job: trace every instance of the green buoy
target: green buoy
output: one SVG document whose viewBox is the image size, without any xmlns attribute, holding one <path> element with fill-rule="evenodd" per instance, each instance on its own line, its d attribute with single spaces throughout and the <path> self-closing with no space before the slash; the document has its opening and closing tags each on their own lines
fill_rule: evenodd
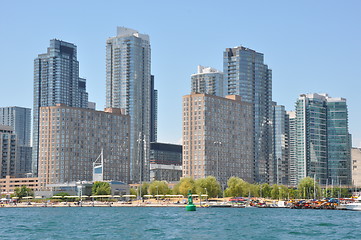
<svg viewBox="0 0 361 240">
<path fill-rule="evenodd" d="M 186 207 L 186 210 L 189 211 L 196 211 L 196 207 L 193 203 L 192 195 L 191 190 L 189 190 L 188 195 L 188 203 Z"/>
</svg>

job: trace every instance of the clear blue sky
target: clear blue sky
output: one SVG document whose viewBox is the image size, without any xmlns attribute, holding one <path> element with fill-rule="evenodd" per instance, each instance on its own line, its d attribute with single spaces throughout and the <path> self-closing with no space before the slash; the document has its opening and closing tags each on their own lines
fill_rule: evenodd
<svg viewBox="0 0 361 240">
<path fill-rule="evenodd" d="M 81 77 L 87 78 L 87 89 L 91 100 L 97 102 L 97 109 L 103 109 L 105 102 L 105 42 L 108 37 L 116 36 L 116 26 L 123 26 L 135 29 L 150 36 L 152 52 L 152 72 L 155 76 L 156 86 L 159 92 L 158 138 L 159 142 L 181 143 L 181 108 L 182 96 L 190 93 L 190 75 L 195 73 L 199 64 L 223 70 L 223 62 L 222 55 L 225 48 L 242 45 L 265 54 L 265 62 L 273 71 L 273 99 L 284 106 L 289 110 L 293 110 L 295 101 L 301 93 L 328 93 L 333 97 L 343 97 L 347 99 L 349 108 L 349 124 L 354 146 L 361 146 L 361 83 L 360 79 L 361 33 L 361 1 L 356 0 L 342 1 L 276 1 L 187 1 L 151 1 L 147 0 L 129 1 L 26 1 L 0 1 L 0 75 L 1 83 L 0 106 L 17 106 L 32 107 L 33 87 L 33 61 L 38 54 L 46 52 L 50 39 L 55 38 L 77 44 Z"/>
</svg>

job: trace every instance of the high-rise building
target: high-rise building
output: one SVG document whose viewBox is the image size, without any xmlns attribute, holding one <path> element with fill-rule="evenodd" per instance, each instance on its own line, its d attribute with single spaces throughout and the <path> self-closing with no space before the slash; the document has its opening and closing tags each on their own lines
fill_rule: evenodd
<svg viewBox="0 0 361 240">
<path fill-rule="evenodd" d="M 152 142 L 150 144 L 150 163 L 153 164 L 175 165 L 182 165 L 182 146 L 180 145 L 164 143 Z"/>
<path fill-rule="evenodd" d="M 253 105 L 253 127 L 254 137 L 253 141 L 254 149 L 254 177 L 256 182 L 269 182 L 272 175 L 273 158 L 272 154 L 273 150 L 272 143 L 272 129 L 271 125 L 272 111 L 271 107 L 272 97 L 272 72 L 264 62 L 264 55 L 248 48 L 240 46 L 233 48 L 227 48 L 224 54 L 224 60 L 225 94 L 230 95 L 237 95 L 241 96 L 242 100 Z"/>
<path fill-rule="evenodd" d="M 86 91 L 85 79 L 79 78 L 79 63 L 77 60 L 77 48 L 74 44 L 55 39 L 51 39 L 50 42 L 50 46 L 45 54 L 40 54 L 34 61 L 34 96 L 33 119 L 33 138 L 32 169 L 34 174 L 37 175 L 37 170 L 39 150 L 39 107 L 54 106 L 57 104 L 64 104 L 68 106 L 86 108 L 88 107 L 88 95 Z"/>
<path fill-rule="evenodd" d="M 332 98 L 325 94 L 301 94 L 296 103 L 296 149 L 297 181 L 307 176 L 315 178 L 321 184 L 336 184 L 347 185 L 351 184 L 351 144 L 350 135 L 348 131 L 348 117 L 346 99 L 342 98 Z"/>
<path fill-rule="evenodd" d="M 274 140 L 273 143 L 274 149 L 273 174 L 270 178 L 270 182 L 278 184 L 288 185 L 289 183 L 290 166 L 289 157 L 289 117 L 283 105 L 276 105 L 276 102 L 273 108 L 273 132 L 274 130 L 273 136 Z"/>
<path fill-rule="evenodd" d="M 29 108 L 19 107 L 15 106 L 13 107 L 1 107 L 0 110 L 0 125 L 2 125 L 11 126 L 14 130 L 17 136 L 18 144 L 20 146 L 30 146 L 31 130 L 31 109 Z"/>
<path fill-rule="evenodd" d="M 198 71 L 196 74 L 192 74 L 191 77 L 191 92 L 198 93 L 202 93 L 219 96 L 223 97 L 225 95 L 224 92 L 224 74 L 216 69 L 210 67 L 206 67 L 199 65 L 198 67 Z"/>
<path fill-rule="evenodd" d="M 289 161 L 289 185 L 294 187 L 297 186 L 297 173 L 296 152 L 296 115 L 295 111 L 288 111 L 287 113 L 289 120 L 289 142 L 288 140 L 289 146 L 289 157 L 288 155 Z"/>
<path fill-rule="evenodd" d="M 224 185 L 230 177 L 234 176 L 239 177 L 249 182 L 253 182 L 253 138 L 252 115 L 253 109 L 252 104 L 241 101 L 240 97 L 236 95 L 228 96 L 225 98 L 212 95 L 192 93 L 183 97 L 183 177 L 192 177 L 195 179 L 213 176 Z"/>
<path fill-rule="evenodd" d="M 57 106 L 47 107 L 41 107 L 39 111 L 40 120 L 39 124 L 40 128 L 39 135 L 39 185 L 42 190 L 46 190 L 48 184 L 56 184 L 69 183 L 79 181 L 91 181 L 93 178 L 93 163 L 97 160 L 103 149 L 103 179 L 116 181 L 129 182 L 129 145 L 130 119 L 128 115 L 123 115 L 120 109 L 107 109 L 103 112 L 89 109 L 68 107 L 59 103 Z"/>
<path fill-rule="evenodd" d="M 106 43 L 106 107 L 120 108 L 125 109 L 125 113 L 130 115 L 131 121 L 130 145 L 131 153 L 130 161 L 131 173 L 131 182 L 149 181 L 149 149 L 151 130 L 151 100 L 152 96 L 151 81 L 151 53 L 149 36 L 128 28 L 117 27 L 117 36 L 108 39 Z"/>
<path fill-rule="evenodd" d="M 360 188 L 361 186 L 361 148 L 353 148 L 351 149 L 352 163 L 352 185 L 358 188 Z"/>
<path fill-rule="evenodd" d="M 153 142 L 157 142 L 157 127 L 158 117 L 157 119 L 158 113 L 158 91 L 155 89 L 154 84 L 154 75 L 151 75 L 151 126 L 150 141 Z"/>
<path fill-rule="evenodd" d="M 16 135 L 13 130 L 12 127 L 8 126 L 0 125 L 0 159 L 0 178 L 4 178 L 7 176 L 15 176 L 16 172 L 16 160 L 17 160 L 16 156 L 17 140 Z"/>
</svg>

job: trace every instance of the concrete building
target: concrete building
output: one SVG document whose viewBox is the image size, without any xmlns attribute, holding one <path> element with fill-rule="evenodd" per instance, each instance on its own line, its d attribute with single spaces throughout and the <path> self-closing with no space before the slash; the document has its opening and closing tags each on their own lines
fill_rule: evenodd
<svg viewBox="0 0 361 240">
<path fill-rule="evenodd" d="M 116 181 L 129 182 L 129 145 L 130 119 L 128 115 L 123 115 L 120 109 L 105 109 L 105 112 L 81 108 L 75 108 L 62 105 L 48 107 L 41 107 L 39 113 L 39 125 L 40 129 L 39 134 L 39 186 L 41 190 L 46 190 L 48 184 L 56 184 L 69 183 L 79 181 L 91 181 L 93 177 L 93 163 L 98 157 L 103 149 L 104 156 L 103 175 L 105 180 L 112 180 Z"/>
<path fill-rule="evenodd" d="M 173 165 L 159 164 L 150 163 L 150 180 L 153 181 L 165 181 L 169 182 L 180 181 L 180 180 L 182 176 L 182 166 L 177 165 Z"/>
<path fill-rule="evenodd" d="M 241 101 L 241 97 L 234 95 L 225 98 L 211 95 L 193 93 L 183 97 L 183 177 L 192 177 L 195 179 L 203 178 L 209 176 L 214 176 L 224 185 L 230 177 L 234 176 L 239 177 L 249 182 L 253 182 L 253 138 L 252 115 L 253 111 L 252 104 Z"/>
<path fill-rule="evenodd" d="M 233 48 L 227 48 L 224 53 L 224 61 L 225 93 L 227 95 L 240 95 L 243 101 L 252 104 L 253 108 L 253 127 L 254 137 L 253 141 L 254 151 L 253 149 L 254 157 L 254 181 L 262 183 L 274 181 L 269 177 L 274 175 L 273 163 L 274 157 L 272 156 L 273 152 L 272 139 L 272 125 L 271 121 L 272 117 L 272 72 L 264 62 L 264 55 L 251 49 L 241 46 Z"/>
<path fill-rule="evenodd" d="M 150 180 L 152 181 L 156 180 L 161 181 L 165 181 L 169 182 L 174 181 L 179 181 L 182 175 L 182 170 L 181 166 L 182 162 L 182 146 L 180 145 L 163 143 L 151 142 L 150 147 Z"/>
<path fill-rule="evenodd" d="M 307 176 L 316 178 L 319 183 L 323 185 L 333 183 L 339 185 L 351 185 L 351 139 L 348 130 L 348 116 L 346 99 L 342 98 L 332 98 L 325 94 L 315 94 L 301 94 L 296 103 L 296 149 L 297 179 L 298 181 Z"/>
<path fill-rule="evenodd" d="M 353 148 L 351 149 L 352 163 L 352 184 L 354 187 L 361 188 L 361 149 L 359 148 Z"/>
<path fill-rule="evenodd" d="M 197 73 L 191 75 L 191 92 L 197 93 L 201 93 L 219 96 L 223 97 L 225 95 L 224 92 L 224 74 L 216 69 L 209 67 L 205 67 L 200 65 L 199 64 Z"/>
<path fill-rule="evenodd" d="M 0 151 L 1 155 L 0 168 L 0 178 L 6 178 L 6 176 L 15 176 L 16 172 L 16 162 L 17 158 L 16 154 L 17 144 L 17 140 L 16 135 L 13 130 L 12 127 L 8 126 L 0 125 Z"/>
<path fill-rule="evenodd" d="M 131 119 L 130 136 L 130 145 L 131 153 L 130 157 L 131 181 L 134 182 L 149 181 L 149 149 L 151 130 L 151 100 L 152 96 L 151 81 L 151 53 L 149 36 L 128 28 L 118 27 L 116 37 L 109 38 L 106 42 L 106 107 L 118 108 L 125 109 L 125 113 L 129 115 Z"/>
<path fill-rule="evenodd" d="M 31 109 L 22 107 L 12 106 L 14 107 L 1 107 L 0 110 L 0 125 L 2 125 L 11 126 L 14 130 L 14 131 L 17 136 L 18 145 L 21 146 L 30 146 L 31 130 Z"/>
<path fill-rule="evenodd" d="M 9 195 L 14 193 L 15 188 L 20 188 L 23 186 L 25 186 L 35 191 L 38 189 L 38 178 L 34 177 L 28 178 L 16 178 L 9 176 L 4 177 L 6 178 L 1 178 L 0 181 L 0 188 L 1 194 Z"/>
<path fill-rule="evenodd" d="M 50 42 L 50 46 L 45 54 L 40 54 L 34 61 L 34 96 L 33 119 L 33 140 L 32 144 L 33 148 L 32 159 L 32 170 L 35 176 L 37 174 L 37 170 L 39 150 L 39 111 L 40 107 L 53 106 L 57 104 L 65 104 L 68 106 L 86 108 L 88 107 L 88 95 L 86 91 L 86 84 L 85 79 L 79 77 L 79 63 L 77 60 L 77 48 L 74 44 L 55 39 L 51 39 Z"/>
</svg>

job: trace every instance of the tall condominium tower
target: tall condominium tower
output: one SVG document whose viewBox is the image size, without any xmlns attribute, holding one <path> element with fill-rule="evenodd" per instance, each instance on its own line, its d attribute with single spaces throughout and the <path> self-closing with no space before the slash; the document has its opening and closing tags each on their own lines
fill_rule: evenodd
<svg viewBox="0 0 361 240">
<path fill-rule="evenodd" d="M 301 94 L 296 103 L 296 149 L 297 177 L 298 181 L 307 176 L 313 177 L 321 184 L 339 184 L 346 185 L 351 184 L 351 144 L 350 135 L 348 131 L 348 115 L 346 101 L 344 98 L 332 98 L 325 94 Z"/>
<path fill-rule="evenodd" d="M 1 107 L 0 110 L 0 125 L 2 125 L 11 126 L 14 130 L 17 136 L 18 144 L 18 145 L 25 146 L 30 146 L 31 129 L 31 109 L 29 108 L 18 107 L 14 106 L 16 107 Z"/>
<path fill-rule="evenodd" d="M 103 170 L 104 180 L 112 180 L 125 182 L 129 182 L 129 116 L 122 114 L 120 109 L 105 109 L 105 111 L 97 111 L 89 109 L 69 107 L 62 104 L 57 104 L 57 106 L 45 107 L 41 107 L 39 111 L 40 121 L 39 139 L 42 143 L 39 147 L 39 185 L 42 190 L 47 189 L 47 184 L 57 184 L 75 182 L 80 180 L 91 181 L 93 178 L 93 164 L 103 151 Z"/>
<path fill-rule="evenodd" d="M 289 139 L 288 143 L 289 153 L 288 159 L 289 157 L 289 185 L 294 186 L 298 185 L 297 184 L 297 173 L 296 152 L 296 115 L 295 111 L 288 111 L 287 113 L 289 120 Z"/>
<path fill-rule="evenodd" d="M 198 93 L 202 93 L 219 96 L 224 96 L 224 77 L 223 73 L 215 69 L 210 67 L 206 67 L 199 65 L 198 67 L 198 71 L 196 74 L 192 74 L 191 77 L 191 92 Z"/>
<path fill-rule="evenodd" d="M 131 151 L 130 159 L 131 175 L 130 177 L 132 182 L 137 182 L 145 180 L 149 180 L 149 149 L 151 130 L 151 99 L 152 95 L 151 86 L 151 53 L 149 36 L 128 28 L 118 27 L 116 37 L 109 38 L 106 43 L 106 107 L 120 108 L 124 109 L 126 114 L 129 114 L 131 119 L 130 147 Z"/>
<path fill-rule="evenodd" d="M 233 176 L 239 177 L 249 182 L 253 182 L 253 132 L 252 121 L 253 109 L 252 104 L 241 101 L 241 97 L 234 95 L 225 98 L 212 95 L 192 93 L 183 97 L 183 177 L 203 178 L 209 176 L 214 176 L 222 185 L 226 184 L 228 179 Z"/>
<path fill-rule="evenodd" d="M 264 58 L 263 54 L 244 47 L 241 46 L 233 48 L 227 48 L 224 54 L 224 69 L 226 90 L 224 94 L 233 95 L 240 95 L 243 101 L 253 104 L 253 108 L 254 156 L 254 180 L 257 182 L 270 182 L 269 176 L 273 175 L 272 170 L 272 163 L 273 159 L 272 152 L 273 151 L 272 144 L 271 112 L 272 92 L 272 73 L 268 66 L 264 64 Z"/>
<path fill-rule="evenodd" d="M 16 162 L 16 150 L 17 146 L 16 135 L 13 130 L 12 127 L 8 126 L 0 125 L 0 153 L 1 151 L 0 160 L 0 178 L 4 178 L 7 176 L 15 176 L 16 172 L 17 163 Z"/>
<path fill-rule="evenodd" d="M 157 124 L 158 120 L 157 116 L 158 110 L 158 91 L 155 89 L 154 84 L 154 75 L 151 75 L 151 125 L 150 142 L 157 142 Z"/>
<path fill-rule="evenodd" d="M 270 182 L 278 184 L 282 184 L 287 185 L 289 184 L 290 163 L 289 162 L 289 117 L 283 105 L 276 105 L 276 103 L 273 107 L 273 132 L 274 130 L 273 136 L 274 142 L 273 140 L 274 151 L 273 174 L 270 178 Z"/>
<path fill-rule="evenodd" d="M 40 54 L 34 61 L 34 96 L 33 119 L 33 152 L 32 156 L 33 166 L 33 173 L 37 175 L 37 170 L 39 150 L 39 108 L 46 106 L 54 106 L 57 104 L 64 104 L 68 106 L 86 108 L 88 107 L 88 95 L 86 91 L 86 84 L 85 79 L 79 78 L 79 63 L 77 60 L 77 48 L 74 44 L 55 39 L 50 40 L 50 46 L 45 54 Z"/>
</svg>

